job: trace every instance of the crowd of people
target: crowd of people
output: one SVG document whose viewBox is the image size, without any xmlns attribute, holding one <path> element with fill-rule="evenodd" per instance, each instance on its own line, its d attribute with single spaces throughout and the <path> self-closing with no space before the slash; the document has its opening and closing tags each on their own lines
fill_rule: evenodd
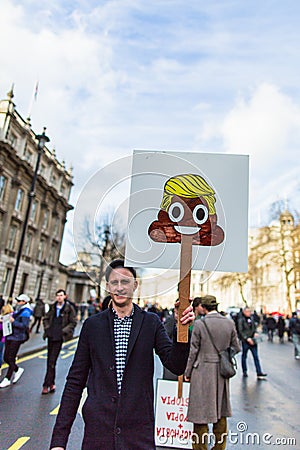
<svg viewBox="0 0 300 450">
<path fill-rule="evenodd" d="M 15 308 L 1 299 L 0 340 L 0 369 L 3 355 L 8 367 L 5 375 L 0 384 L 0 388 L 6 388 L 17 382 L 25 370 L 17 364 L 17 354 L 21 345 L 29 339 L 30 333 L 39 333 L 42 324 L 44 338 L 47 342 L 47 364 L 41 394 L 46 395 L 55 392 L 56 365 L 63 343 L 72 338 L 77 321 L 83 322 L 76 353 L 68 375 L 51 441 L 51 450 L 64 450 L 79 404 L 83 389 L 88 385 L 88 397 L 83 408 L 85 427 L 82 449 L 116 448 L 148 450 L 155 449 L 154 435 L 153 386 L 153 349 L 158 354 L 164 367 L 164 378 L 176 380 L 179 375 L 184 375 L 184 380 L 190 383 L 190 396 L 187 417 L 194 425 L 194 434 L 197 438 L 193 444 L 193 450 L 207 450 L 208 425 L 212 424 L 216 440 L 214 450 L 226 449 L 227 418 L 232 415 L 229 392 L 229 379 L 221 375 L 219 355 L 228 348 L 235 354 L 241 351 L 242 377 L 248 377 L 247 357 L 252 354 L 258 381 L 268 376 L 262 369 L 258 351 L 261 335 L 265 333 L 271 343 L 277 334 L 280 343 L 285 343 L 284 336 L 294 343 L 295 358 L 300 360 L 300 321 L 296 312 L 290 317 L 259 315 L 246 306 L 235 314 L 218 311 L 218 301 L 214 295 L 197 296 L 179 319 L 178 314 L 179 300 L 176 300 L 172 311 L 148 304 L 141 308 L 133 302 L 133 295 L 138 285 L 134 268 L 124 266 L 124 260 L 115 260 L 106 269 L 107 296 L 101 304 L 91 298 L 85 304 L 77 305 L 69 299 L 65 290 L 59 289 L 56 293 L 56 300 L 50 306 L 38 299 L 33 308 L 29 297 L 25 294 L 18 295 Z M 176 330 L 179 320 L 189 327 L 189 343 L 178 343 Z M 134 426 L 136 431 L 133 435 L 130 430 Z"/>
</svg>

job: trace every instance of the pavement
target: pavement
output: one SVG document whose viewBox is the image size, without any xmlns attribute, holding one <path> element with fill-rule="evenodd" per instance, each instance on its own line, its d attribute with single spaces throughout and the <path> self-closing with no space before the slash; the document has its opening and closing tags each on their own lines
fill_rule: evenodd
<svg viewBox="0 0 300 450">
<path fill-rule="evenodd" d="M 35 332 L 35 326 L 34 329 L 30 334 L 30 338 L 28 341 L 21 345 L 21 346 L 18 353 L 18 358 L 23 357 L 28 355 L 34 353 L 41 351 L 47 348 L 47 340 L 43 340 L 43 329 L 42 325 L 41 325 L 39 334 Z M 82 326 L 82 322 L 78 321 L 78 322 L 74 331 L 74 336 L 72 338 L 77 339 L 80 333 Z"/>
</svg>

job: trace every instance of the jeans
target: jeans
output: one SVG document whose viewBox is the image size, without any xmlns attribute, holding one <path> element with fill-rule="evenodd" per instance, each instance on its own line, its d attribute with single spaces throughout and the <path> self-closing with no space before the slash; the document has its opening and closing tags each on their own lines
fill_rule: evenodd
<svg viewBox="0 0 300 450">
<path fill-rule="evenodd" d="M 6 377 L 9 381 L 10 380 L 14 372 L 18 371 L 18 367 L 16 363 L 16 358 L 19 348 L 22 343 L 23 342 L 19 341 L 6 340 L 5 345 L 4 357 L 4 361 L 9 365 Z"/>
<path fill-rule="evenodd" d="M 251 346 L 248 342 L 242 341 L 242 355 L 241 359 L 242 363 L 242 369 L 244 373 L 247 373 L 247 356 L 248 350 L 250 350 L 252 354 L 257 374 L 261 374 L 262 372 L 258 356 L 258 348 L 257 344 Z"/>
</svg>

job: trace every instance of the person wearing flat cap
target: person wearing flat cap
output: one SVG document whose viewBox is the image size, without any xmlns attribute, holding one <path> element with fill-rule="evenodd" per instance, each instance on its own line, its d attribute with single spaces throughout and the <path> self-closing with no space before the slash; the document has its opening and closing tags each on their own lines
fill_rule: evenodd
<svg viewBox="0 0 300 450">
<path fill-rule="evenodd" d="M 16 364 L 16 360 L 17 354 L 22 343 L 24 343 L 28 338 L 30 318 L 32 314 L 32 311 L 29 305 L 31 299 L 25 294 L 21 294 L 16 298 L 17 304 L 16 310 L 9 319 L 12 324 L 12 334 L 8 335 L 5 342 L 4 360 L 8 365 L 8 369 L 5 377 L 0 384 L 0 388 L 5 388 L 17 382 L 25 370 Z"/>
<path fill-rule="evenodd" d="M 212 422 L 215 436 L 215 450 L 224 450 L 226 447 L 227 417 L 232 416 L 229 393 L 229 380 L 222 377 L 220 372 L 218 351 L 224 350 L 228 347 L 232 347 L 235 353 L 239 352 L 240 348 L 234 322 L 223 316 L 217 311 L 218 305 L 216 297 L 212 295 L 206 295 L 201 298 L 201 304 L 205 315 L 205 319 L 195 321 L 192 333 L 190 351 L 188 361 L 185 372 L 185 381 L 190 381 L 190 386 L 189 403 L 187 415 L 188 420 L 194 424 L 194 434 L 193 450 L 208 450 L 208 424 Z"/>
</svg>

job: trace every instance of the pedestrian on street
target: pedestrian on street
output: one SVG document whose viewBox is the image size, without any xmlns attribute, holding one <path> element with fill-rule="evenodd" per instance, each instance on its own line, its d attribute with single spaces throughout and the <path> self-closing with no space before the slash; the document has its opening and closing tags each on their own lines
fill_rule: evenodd
<svg viewBox="0 0 300 450">
<path fill-rule="evenodd" d="M 232 416 L 229 392 L 229 380 L 222 377 L 220 373 L 219 356 L 211 340 L 211 337 L 216 347 L 220 352 L 231 346 L 235 353 L 240 352 L 240 347 L 234 322 L 226 317 L 221 315 L 217 310 L 218 304 L 215 296 L 210 295 L 206 295 L 201 298 L 201 303 L 205 317 L 204 319 L 195 321 L 192 334 L 190 351 L 187 366 L 185 372 L 185 380 L 190 382 L 190 387 L 189 402 L 187 416 L 188 420 L 194 424 L 194 434 L 193 450 L 207 450 L 208 446 L 208 424 L 213 422 L 213 431 L 215 435 L 215 450 L 222 450 L 226 448 L 227 418 Z"/>
<path fill-rule="evenodd" d="M 2 306 L 0 312 L 0 377 L 2 373 L 2 368 L 1 368 L 3 360 L 3 354 L 5 343 L 5 337 L 3 333 L 3 316 L 6 316 L 7 314 L 12 315 L 13 311 L 13 309 L 11 305 L 9 304 Z"/>
<path fill-rule="evenodd" d="M 5 341 L 4 360 L 8 365 L 8 370 L 5 377 L 0 384 L 0 388 L 5 388 L 18 381 L 25 370 L 16 364 L 16 360 L 17 354 L 22 343 L 29 339 L 29 325 L 32 312 L 31 308 L 29 307 L 30 299 L 26 294 L 22 294 L 16 297 L 17 305 L 16 310 L 9 319 L 12 324 L 12 334 L 8 335 Z"/>
<path fill-rule="evenodd" d="M 50 393 L 54 393 L 56 388 L 55 384 L 56 368 L 57 360 L 62 347 L 63 342 L 70 340 L 73 336 L 74 330 L 76 326 L 76 314 L 74 308 L 66 299 L 66 291 L 60 288 L 56 293 L 56 301 L 50 307 L 48 312 L 45 316 L 43 321 L 44 329 L 44 339 L 47 339 L 47 369 L 43 384 L 42 393 L 44 395 Z"/>
<path fill-rule="evenodd" d="M 258 347 L 256 339 L 258 338 L 257 327 L 255 322 L 251 314 L 251 308 L 245 307 L 241 316 L 238 322 L 239 336 L 242 342 L 242 368 L 244 377 L 248 377 L 247 366 L 247 355 L 249 350 L 251 351 L 253 358 L 255 366 L 258 379 L 263 379 L 268 375 L 262 371 L 258 354 Z"/>
<path fill-rule="evenodd" d="M 36 300 L 36 304 L 34 308 L 33 314 L 34 320 L 30 328 L 30 332 L 32 332 L 34 326 L 36 326 L 36 334 L 39 334 L 39 330 L 42 319 L 45 315 L 45 304 L 43 300 L 44 299 L 39 298 Z"/>
<path fill-rule="evenodd" d="M 282 316 L 279 316 L 277 324 L 278 334 L 279 339 L 280 343 L 284 343 L 284 336 L 285 326 L 285 322 Z"/>
<path fill-rule="evenodd" d="M 288 341 L 291 342 L 292 342 L 292 337 L 290 327 L 290 317 L 288 314 L 285 319 L 285 331 L 287 335 Z"/>
<path fill-rule="evenodd" d="M 133 295 L 138 285 L 135 268 L 124 266 L 124 260 L 114 260 L 106 269 L 106 288 L 112 298 L 111 305 L 104 311 L 93 315 L 84 322 L 73 362 L 68 375 L 51 441 L 51 450 L 62 450 L 66 448 L 69 434 L 78 409 L 83 390 L 87 384 L 88 397 L 83 407 L 82 413 L 85 423 L 84 436 L 82 446 L 82 450 L 155 450 L 154 433 L 153 383 L 154 363 L 154 349 L 164 365 L 178 375 L 184 373 L 189 351 L 189 344 L 173 342 L 169 339 L 160 318 L 155 314 L 143 310 L 133 303 Z M 190 305 L 183 313 L 181 322 L 186 325 L 195 318 Z"/>
<path fill-rule="evenodd" d="M 294 346 L 294 355 L 295 359 L 299 360 L 300 358 L 300 320 L 297 315 L 297 312 L 293 312 L 289 324 L 292 336 L 292 338 Z"/>
<path fill-rule="evenodd" d="M 268 341 L 273 342 L 273 337 L 275 329 L 276 331 L 277 325 L 277 324 L 275 319 L 270 313 L 266 319 L 266 324 L 268 337 Z"/>
</svg>

